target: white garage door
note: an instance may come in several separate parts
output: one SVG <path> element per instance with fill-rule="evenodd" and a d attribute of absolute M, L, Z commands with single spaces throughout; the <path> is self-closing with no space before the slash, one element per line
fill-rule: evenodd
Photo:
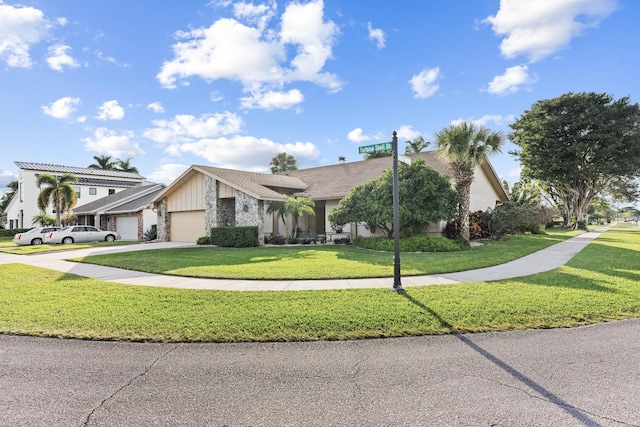
<path fill-rule="evenodd" d="M 204 210 L 194 211 L 171 212 L 171 222 L 170 241 L 185 242 L 196 242 L 198 238 L 208 234 L 205 229 L 205 219 Z"/>
<path fill-rule="evenodd" d="M 116 229 L 121 236 L 123 240 L 138 240 L 138 220 L 137 216 L 135 217 L 116 217 Z"/>

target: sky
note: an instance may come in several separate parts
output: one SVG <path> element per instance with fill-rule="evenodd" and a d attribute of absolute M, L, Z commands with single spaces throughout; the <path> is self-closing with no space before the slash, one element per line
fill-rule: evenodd
<path fill-rule="evenodd" d="M 510 125 L 538 100 L 551 99 L 568 92 L 607 92 L 617 99 L 628 95 L 633 103 L 640 102 L 639 0 L 409 0 L 213 1 L 97 0 L 0 0 L 0 187 L 17 178 L 17 161 L 85 167 L 95 162 L 94 156 L 106 155 L 130 161 L 148 181 L 168 184 L 193 164 L 269 173 L 269 161 L 281 151 L 294 156 L 299 168 L 336 164 L 341 155 L 348 161 L 362 160 L 357 147 L 391 140 L 393 131 L 398 133 L 400 151 L 407 141 L 419 136 L 431 142 L 436 132 L 459 121 L 475 122 L 508 135 Z M 519 179 L 520 165 L 509 152 L 517 148 L 507 140 L 502 153 L 490 159 L 499 176 L 513 183 Z"/>

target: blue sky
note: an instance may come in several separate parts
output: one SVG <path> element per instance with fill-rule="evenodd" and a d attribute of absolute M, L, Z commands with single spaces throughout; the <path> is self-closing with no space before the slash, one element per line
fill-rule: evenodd
<path fill-rule="evenodd" d="M 640 4 L 637 0 L 411 0 L 234 2 L 225 0 L 165 2 L 146 0 L 58 0 L 0 0 L 0 186 L 18 177 L 14 160 L 88 167 L 96 154 L 131 160 L 146 179 L 167 184 L 193 163 L 268 173 L 270 158 L 282 151 L 295 156 L 300 168 L 337 163 L 339 155 L 350 161 L 362 160 L 357 147 L 390 140 L 393 130 L 399 133 L 400 144 L 419 135 L 431 141 L 435 132 L 459 120 L 477 121 L 494 130 L 509 131 L 508 125 L 538 100 L 552 98 L 567 92 L 594 91 L 638 101 L 640 60 L 638 23 Z M 491 159 L 499 176 L 513 182 L 519 178 L 519 165 L 507 152 L 515 147 L 507 143 L 503 153 Z"/>

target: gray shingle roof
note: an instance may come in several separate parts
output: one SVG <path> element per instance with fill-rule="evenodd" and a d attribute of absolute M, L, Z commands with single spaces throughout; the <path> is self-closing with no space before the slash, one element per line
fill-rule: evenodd
<path fill-rule="evenodd" d="M 306 195 L 315 200 L 323 200 L 340 199 L 344 197 L 357 185 L 379 177 L 385 169 L 392 166 L 392 156 L 384 157 L 306 169 L 296 170 L 285 172 L 291 177 L 299 178 L 309 186 L 297 195 Z M 438 158 L 434 152 L 424 152 L 410 155 L 412 159 L 423 158 L 426 165 L 443 174 L 450 175 L 449 167 L 445 162 Z"/>
<path fill-rule="evenodd" d="M 206 166 L 195 166 L 193 167 L 215 177 L 221 181 L 264 200 L 281 200 L 285 198 L 279 190 L 283 192 L 300 191 L 307 188 L 307 184 L 298 178 L 284 175 L 249 172 Z"/>
<path fill-rule="evenodd" d="M 142 180 L 145 178 L 137 173 L 87 168 L 50 164 L 42 163 L 22 162 L 16 161 L 15 164 L 21 169 L 57 173 L 70 173 L 78 175 L 89 175 L 105 177 L 136 179 Z"/>

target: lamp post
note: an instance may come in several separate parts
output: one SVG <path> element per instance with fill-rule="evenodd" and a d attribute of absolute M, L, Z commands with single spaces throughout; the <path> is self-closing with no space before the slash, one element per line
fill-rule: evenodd
<path fill-rule="evenodd" d="M 393 218 L 394 240 L 394 276 L 393 291 L 403 291 L 400 275 L 399 235 L 400 233 L 399 206 L 399 195 L 398 172 L 398 149 L 397 132 L 393 131 L 392 147 L 393 169 Z"/>

